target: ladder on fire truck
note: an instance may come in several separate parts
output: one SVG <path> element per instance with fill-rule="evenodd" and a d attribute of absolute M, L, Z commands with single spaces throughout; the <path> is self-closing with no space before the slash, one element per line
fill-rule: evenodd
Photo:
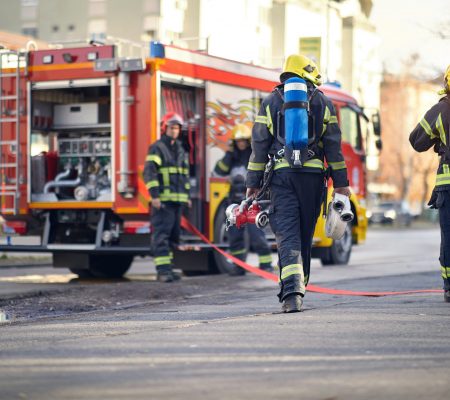
<path fill-rule="evenodd" d="M 18 211 L 20 195 L 20 170 L 20 119 L 22 111 L 21 106 L 22 95 L 20 86 L 21 72 L 22 67 L 26 71 L 27 56 L 25 52 L 21 52 L 8 50 L 0 50 L 0 214 L 12 214 L 16 215 Z M 13 107 L 7 107 L 7 101 Z M 10 85 L 6 85 L 7 81 L 12 82 Z M 11 89 L 6 92 L 7 87 Z"/>

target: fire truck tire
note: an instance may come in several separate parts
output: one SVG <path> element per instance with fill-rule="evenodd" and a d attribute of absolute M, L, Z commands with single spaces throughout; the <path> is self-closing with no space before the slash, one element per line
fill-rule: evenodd
<path fill-rule="evenodd" d="M 128 270 L 133 262 L 134 256 L 130 255 L 92 255 L 90 259 L 90 266 L 89 270 L 93 277 L 100 278 L 121 278 Z"/>
<path fill-rule="evenodd" d="M 226 217 L 225 213 L 226 207 L 225 203 L 219 207 L 215 217 L 214 224 L 214 243 L 228 243 L 227 234 L 225 228 L 225 221 Z M 237 266 L 233 263 L 229 261 L 223 256 L 217 252 L 215 252 L 214 255 L 216 265 L 220 273 L 228 274 L 232 276 L 239 276 L 245 274 L 245 270 Z M 248 243 L 248 240 L 245 241 Z"/>
<path fill-rule="evenodd" d="M 352 247 L 352 228 L 349 223 L 346 228 L 345 232 L 343 236 L 340 240 L 334 240 L 332 246 L 327 249 L 324 254 L 321 258 L 321 262 L 323 266 L 339 265 L 347 265 L 349 261 L 351 255 Z"/>

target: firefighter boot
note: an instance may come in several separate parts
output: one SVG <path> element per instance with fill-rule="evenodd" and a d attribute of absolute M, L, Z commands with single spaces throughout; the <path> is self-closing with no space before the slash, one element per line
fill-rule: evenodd
<path fill-rule="evenodd" d="M 157 280 L 160 282 L 168 283 L 180 280 L 181 278 L 179 274 L 174 273 L 172 269 L 170 268 L 158 268 L 157 273 Z"/>
<path fill-rule="evenodd" d="M 293 264 L 282 267 L 280 275 L 280 291 L 278 295 L 279 299 L 283 304 L 282 311 L 286 313 L 296 312 L 300 312 L 303 301 L 302 296 L 305 292 L 303 273 L 301 264 Z"/>
<path fill-rule="evenodd" d="M 303 302 L 303 300 L 301 296 L 297 294 L 292 294 L 284 299 L 283 303 L 282 310 L 285 313 L 289 313 L 300 312 Z"/>
<path fill-rule="evenodd" d="M 444 293 L 444 301 L 448 303 L 450 303 L 450 288 L 449 290 L 445 290 Z"/>

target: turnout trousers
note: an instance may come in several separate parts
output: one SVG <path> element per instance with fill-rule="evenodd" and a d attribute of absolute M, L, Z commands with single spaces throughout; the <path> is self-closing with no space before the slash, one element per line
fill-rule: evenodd
<path fill-rule="evenodd" d="M 276 237 L 279 259 L 279 275 L 280 291 L 278 295 L 280 302 L 292 294 L 300 294 L 303 298 L 310 275 L 310 268 L 312 243 L 315 227 L 321 208 L 322 200 L 324 193 L 324 175 L 320 173 L 308 173 L 292 171 L 285 171 L 281 169 L 274 173 L 270 187 L 271 199 L 270 222 L 273 231 Z"/>
<path fill-rule="evenodd" d="M 440 258 L 439 258 L 441 266 L 441 273 L 444 283 L 444 290 L 450 290 L 450 191 L 443 191 L 438 193 L 438 200 L 436 205 L 439 210 L 439 215 L 441 235 Z"/>
<path fill-rule="evenodd" d="M 161 209 L 152 209 L 151 218 L 150 217 L 152 229 L 151 246 L 156 267 L 158 273 L 171 272 L 173 265 L 173 254 L 172 250 L 179 242 L 181 217 L 182 213 L 182 205 L 177 203 L 162 203 Z"/>
<path fill-rule="evenodd" d="M 259 229 L 253 224 L 248 224 L 243 228 L 238 229 L 234 226 L 230 227 L 229 231 L 230 253 L 234 256 L 244 261 L 245 261 L 247 253 L 245 242 L 245 234 L 246 228 L 248 233 L 250 241 L 250 248 L 259 255 L 259 265 L 261 269 L 272 269 L 272 260 L 271 251 L 263 230 Z"/>

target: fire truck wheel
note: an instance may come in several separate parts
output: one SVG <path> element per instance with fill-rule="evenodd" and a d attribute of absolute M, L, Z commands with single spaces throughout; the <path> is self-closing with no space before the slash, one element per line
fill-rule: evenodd
<path fill-rule="evenodd" d="M 352 247 L 352 228 L 349 223 L 346 228 L 345 232 L 343 236 L 340 240 L 335 240 L 330 248 L 328 248 L 324 255 L 321 258 L 321 262 L 323 266 L 338 265 L 344 265 L 348 264 L 350 258 Z"/>
<path fill-rule="evenodd" d="M 94 277 L 99 278 L 120 278 L 127 272 L 131 265 L 133 261 L 134 257 L 131 255 L 93 255 L 90 259 L 90 268 L 89 270 Z"/>
<path fill-rule="evenodd" d="M 225 212 L 227 204 L 222 204 L 218 209 L 215 217 L 214 224 L 214 242 L 222 244 L 224 243 L 228 243 L 228 237 L 227 232 L 225 228 L 225 221 L 226 217 Z M 232 276 L 237 276 L 245 274 L 245 270 L 237 266 L 233 263 L 229 261 L 223 256 L 217 252 L 214 253 L 215 262 L 220 273 L 228 274 Z M 246 245 L 248 245 L 248 238 L 246 238 Z"/>

